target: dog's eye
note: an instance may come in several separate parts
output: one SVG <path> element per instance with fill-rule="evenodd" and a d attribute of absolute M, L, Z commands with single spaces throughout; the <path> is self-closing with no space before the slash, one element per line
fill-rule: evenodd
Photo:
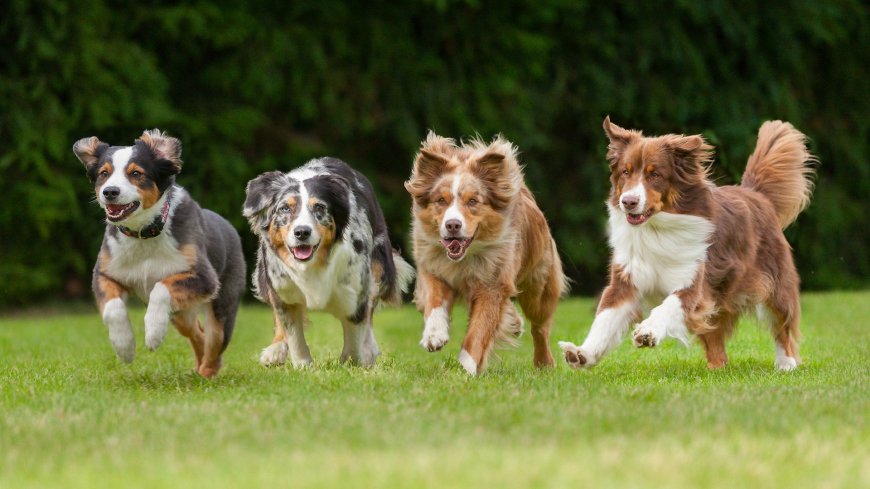
<path fill-rule="evenodd" d="M 447 203 L 445 198 L 442 197 L 438 199 L 437 203 L 440 205 L 446 205 L 446 203 Z"/>
<path fill-rule="evenodd" d="M 137 170 L 135 170 L 130 173 L 130 175 L 133 177 L 139 177 L 141 174 L 142 173 Z"/>
<path fill-rule="evenodd" d="M 631 173 L 626 169 L 625 169 L 622 171 L 622 175 L 627 176 Z"/>
<path fill-rule="evenodd" d="M 654 171 L 650 173 L 650 176 L 653 178 L 657 178 L 661 175 L 657 172 Z"/>
<path fill-rule="evenodd" d="M 475 199 L 473 198 L 468 200 L 467 205 L 472 206 L 479 204 L 477 203 L 479 202 Z"/>
<path fill-rule="evenodd" d="M 108 175 L 108 171 L 104 170 L 99 173 L 100 178 L 101 177 L 107 177 Z"/>
<path fill-rule="evenodd" d="M 316 213 L 323 213 L 326 211 L 326 207 L 324 204 L 320 203 L 316 203 L 313 207 L 313 211 Z"/>
<path fill-rule="evenodd" d="M 280 207 L 279 206 L 278 212 L 281 214 L 285 214 L 290 212 L 290 207 L 287 205 L 285 204 Z"/>

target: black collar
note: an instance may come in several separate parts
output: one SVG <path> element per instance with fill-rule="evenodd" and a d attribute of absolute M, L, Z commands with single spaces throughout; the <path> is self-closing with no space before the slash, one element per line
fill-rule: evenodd
<path fill-rule="evenodd" d="M 117 226 L 118 230 L 123 234 L 129 237 L 140 239 L 148 239 L 160 235 L 167 221 L 169 214 L 171 195 L 169 190 L 161 212 L 159 213 L 151 223 L 141 228 L 137 231 L 120 225 Z"/>

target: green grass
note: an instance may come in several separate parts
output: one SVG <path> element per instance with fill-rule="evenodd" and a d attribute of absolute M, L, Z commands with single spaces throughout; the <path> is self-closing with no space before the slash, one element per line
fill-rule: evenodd
<path fill-rule="evenodd" d="M 340 325 L 331 317 L 313 314 L 309 339 L 316 366 L 298 372 L 289 367 L 263 369 L 257 362 L 258 352 L 271 338 L 270 311 L 257 305 L 244 306 L 220 376 L 209 382 L 192 374 L 189 346 L 174 332 L 156 353 L 143 351 L 142 309 L 132 310 L 139 350 L 132 365 L 117 362 L 96 312 L 33 313 L 0 319 L 0 487 L 343 487 L 693 487 L 870 487 L 870 429 L 868 425 L 870 292 L 805 294 L 802 351 L 804 365 L 787 375 L 773 370 L 773 345 L 768 333 L 747 322 L 728 345 L 731 365 L 720 371 L 707 371 L 700 346 L 687 349 L 671 341 L 653 350 L 635 350 L 626 342 L 592 371 L 571 371 L 560 358 L 556 370 L 541 372 L 531 368 L 531 338 L 524 336 L 518 349 L 500 350 L 483 377 L 468 379 L 455 359 L 464 329 L 464 311 L 457 310 L 454 338 L 441 353 L 429 354 L 418 346 L 422 317 L 411 308 L 381 310 L 376 316 L 376 334 L 383 353 L 374 369 L 342 367 L 336 360 L 341 348 Z M 582 340 L 594 314 L 592 299 L 572 299 L 561 304 L 552 340 Z"/>

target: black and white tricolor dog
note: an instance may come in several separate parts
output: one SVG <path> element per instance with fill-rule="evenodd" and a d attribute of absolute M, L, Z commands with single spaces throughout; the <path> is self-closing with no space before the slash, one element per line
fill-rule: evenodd
<path fill-rule="evenodd" d="M 384 218 L 369 181 L 342 161 L 332 158 L 314 159 L 289 173 L 275 171 L 264 173 L 249 182 L 243 212 L 260 242 L 253 283 L 256 296 L 273 307 L 275 332 L 272 344 L 263 350 L 259 361 L 265 366 L 284 364 L 289 353 L 291 362 L 295 367 L 307 366 L 312 360 L 303 331 L 308 309 L 330 312 L 341 321 L 344 332 L 344 345 L 341 360 L 371 367 L 379 353 L 372 329 L 372 315 L 380 299 L 397 305 L 413 278 L 414 270 L 391 246 Z"/>
<path fill-rule="evenodd" d="M 147 303 L 145 318 L 145 345 L 153 351 L 164 339 L 170 319 L 181 334 L 189 339 L 194 350 L 197 372 L 205 377 L 213 377 L 220 369 L 222 353 L 230 340 L 241 296 L 245 287 L 245 264 L 239 235 L 226 220 L 211 211 L 203 209 L 174 181 L 182 166 L 180 141 L 155 129 L 143 133 L 133 146 L 111 146 L 94 137 L 80 139 L 72 148 L 86 169 L 88 176 L 95 187 L 97 202 L 105 210 L 107 222 L 104 238 L 93 274 L 93 288 L 102 318 L 109 331 L 110 340 L 120 360 L 131 362 L 135 354 L 135 342 L 125 303 L 132 293 Z M 205 313 L 204 329 L 196 317 L 201 309 Z"/>

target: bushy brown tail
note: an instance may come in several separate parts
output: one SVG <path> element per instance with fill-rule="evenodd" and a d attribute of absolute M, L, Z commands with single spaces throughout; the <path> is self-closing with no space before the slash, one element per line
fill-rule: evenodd
<path fill-rule="evenodd" d="M 809 204 L 814 186 L 812 178 L 815 172 L 813 165 L 817 160 L 806 148 L 806 136 L 787 122 L 777 120 L 765 122 L 759 130 L 757 144 L 754 152 L 749 158 L 747 167 L 742 178 L 741 186 L 760 192 L 772 202 L 782 228 L 786 229 Z"/>

